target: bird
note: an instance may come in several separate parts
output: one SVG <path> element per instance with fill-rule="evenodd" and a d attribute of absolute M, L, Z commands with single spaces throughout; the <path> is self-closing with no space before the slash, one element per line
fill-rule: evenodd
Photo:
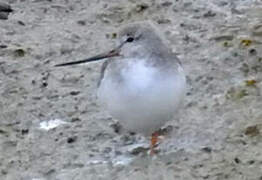
<path fill-rule="evenodd" d="M 159 130 L 166 122 L 172 120 L 176 115 L 179 108 L 183 102 L 186 90 L 186 78 L 184 70 L 180 61 L 168 44 L 167 41 L 153 22 L 149 21 L 141 21 L 128 24 L 121 27 L 117 36 L 117 41 L 115 47 L 111 50 L 86 59 L 54 65 L 57 66 L 66 66 L 97 61 L 105 59 L 101 69 L 97 93 L 98 99 L 107 109 L 113 118 L 117 119 L 124 128 L 131 132 L 139 133 L 145 136 L 151 136 L 150 154 L 154 154 L 154 148 L 158 142 Z"/>

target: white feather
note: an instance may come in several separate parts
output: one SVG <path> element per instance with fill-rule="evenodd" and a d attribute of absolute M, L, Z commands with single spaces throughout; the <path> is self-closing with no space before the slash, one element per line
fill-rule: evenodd
<path fill-rule="evenodd" d="M 144 134 L 149 135 L 164 125 L 167 121 L 172 119 L 178 106 L 183 98 L 186 84 L 185 77 L 182 67 L 179 67 L 178 71 L 168 75 L 163 75 L 166 73 L 160 72 L 156 68 L 147 66 L 145 65 L 144 61 L 138 61 L 135 59 L 124 60 L 129 62 L 128 66 L 121 70 L 121 74 L 123 77 L 123 83 L 119 83 L 115 82 L 107 71 L 106 71 L 100 87 L 98 93 L 99 100 L 104 104 L 111 115 L 115 118 L 128 130 Z"/>

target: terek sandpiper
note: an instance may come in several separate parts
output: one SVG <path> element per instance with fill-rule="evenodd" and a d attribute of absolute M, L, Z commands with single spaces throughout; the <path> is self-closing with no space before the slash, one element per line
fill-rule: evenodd
<path fill-rule="evenodd" d="M 118 120 L 123 127 L 130 131 L 144 134 L 145 135 L 152 135 L 151 144 L 151 153 L 153 152 L 153 148 L 157 141 L 157 135 L 156 131 L 168 121 L 173 119 L 179 106 L 183 99 L 186 89 L 186 79 L 183 69 L 179 60 L 167 45 L 166 41 L 151 22 L 138 22 L 124 26 L 118 34 L 118 44 L 115 49 L 84 60 L 59 64 L 55 66 L 64 66 L 77 64 L 106 59 L 102 67 L 101 74 L 99 82 L 98 95 L 99 100 L 105 105 L 111 115 Z"/>

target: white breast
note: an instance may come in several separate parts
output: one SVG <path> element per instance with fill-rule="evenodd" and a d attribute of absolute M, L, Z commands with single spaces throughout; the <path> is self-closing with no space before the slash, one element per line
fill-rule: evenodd
<path fill-rule="evenodd" d="M 121 73 L 123 78 L 123 82 L 115 81 L 107 71 L 98 91 L 99 100 L 104 104 L 112 116 L 118 120 L 125 128 L 131 131 L 141 133 L 148 135 L 162 127 L 165 123 L 167 121 L 172 119 L 179 104 L 180 104 L 185 92 L 185 77 L 182 68 L 179 69 L 178 73 L 167 74 L 158 72 L 157 68 L 145 66 L 145 62 L 141 61 L 130 60 L 128 66 L 122 69 Z"/>

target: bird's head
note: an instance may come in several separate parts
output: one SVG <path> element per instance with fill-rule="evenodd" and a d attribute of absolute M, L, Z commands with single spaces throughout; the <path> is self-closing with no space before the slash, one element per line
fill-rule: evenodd
<path fill-rule="evenodd" d="M 151 52 L 156 52 L 160 50 L 166 46 L 162 46 L 163 42 L 161 41 L 163 41 L 161 37 L 152 23 L 147 21 L 146 22 L 142 21 L 144 22 L 139 22 L 126 25 L 126 26 L 122 27 L 118 34 L 117 43 L 116 48 L 108 52 L 97 55 L 83 60 L 65 63 L 54 65 L 57 66 L 64 66 L 77 64 L 84 63 L 101 60 L 107 58 L 121 56 L 129 58 L 130 57 L 134 58 L 139 57 L 143 57 Z"/>

